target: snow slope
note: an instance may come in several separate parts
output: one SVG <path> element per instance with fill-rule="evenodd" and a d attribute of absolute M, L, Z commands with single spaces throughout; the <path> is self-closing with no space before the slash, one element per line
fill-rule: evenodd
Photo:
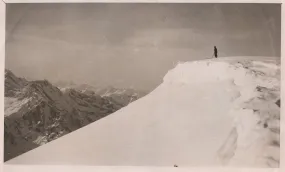
<path fill-rule="evenodd" d="M 7 162 L 11 164 L 73 164 L 96 165 L 120 165 L 171 166 L 175 164 L 179 166 L 221 166 L 219 165 L 250 167 L 279 167 L 279 135 L 280 109 L 276 103 L 280 98 L 280 63 L 272 58 L 250 57 L 231 57 L 227 58 L 214 59 L 183 63 L 179 64 L 167 73 L 162 84 L 149 94 L 103 119 L 50 143 L 29 152 Z"/>

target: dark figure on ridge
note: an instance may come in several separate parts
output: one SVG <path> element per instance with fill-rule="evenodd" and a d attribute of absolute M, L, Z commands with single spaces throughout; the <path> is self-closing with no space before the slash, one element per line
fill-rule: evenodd
<path fill-rule="evenodd" d="M 216 46 L 214 46 L 214 55 L 216 59 L 218 56 L 218 52 Z"/>

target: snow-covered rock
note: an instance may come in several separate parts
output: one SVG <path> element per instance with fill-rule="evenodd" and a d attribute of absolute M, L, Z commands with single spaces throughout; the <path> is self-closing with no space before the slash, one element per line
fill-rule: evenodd
<path fill-rule="evenodd" d="M 149 94 L 99 121 L 85 127 L 70 134 L 20 156 L 7 162 L 11 164 L 71 164 L 94 165 L 113 165 L 176 166 L 182 167 L 189 166 L 221 166 L 262 167 L 278 167 L 280 146 L 279 139 L 280 108 L 276 102 L 280 101 L 280 62 L 272 58 L 252 57 L 229 57 L 223 58 L 181 63 L 167 73 L 162 84 Z"/>

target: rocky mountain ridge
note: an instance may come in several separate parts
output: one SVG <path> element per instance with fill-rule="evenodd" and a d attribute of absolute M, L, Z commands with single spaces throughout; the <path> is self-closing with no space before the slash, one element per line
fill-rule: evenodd
<path fill-rule="evenodd" d="M 5 126 L 5 141 L 4 145 L 5 149 L 5 161 L 10 159 L 44 144 L 49 142 L 98 120 L 114 112 L 127 105 L 116 100 L 111 97 L 104 97 L 97 94 L 70 88 L 62 90 L 52 84 L 46 80 L 29 81 L 23 78 L 20 78 L 14 75 L 11 71 L 6 69 L 5 72 Z"/>

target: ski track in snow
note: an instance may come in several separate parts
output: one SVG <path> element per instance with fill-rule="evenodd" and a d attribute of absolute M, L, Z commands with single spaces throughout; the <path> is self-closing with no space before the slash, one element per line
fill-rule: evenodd
<path fill-rule="evenodd" d="M 148 95 L 132 103 L 113 114 L 97 122 L 23 155 L 7 162 L 13 164 L 74 164 L 97 165 L 153 165 L 172 166 L 176 164 L 180 166 L 216 166 L 267 167 L 279 167 L 279 139 L 280 109 L 275 103 L 280 97 L 280 65 L 276 65 L 276 61 L 267 58 L 261 59 L 235 57 L 237 58 L 224 58 L 183 63 L 177 65 L 174 69 L 169 71 L 164 78 L 164 82 Z"/>

